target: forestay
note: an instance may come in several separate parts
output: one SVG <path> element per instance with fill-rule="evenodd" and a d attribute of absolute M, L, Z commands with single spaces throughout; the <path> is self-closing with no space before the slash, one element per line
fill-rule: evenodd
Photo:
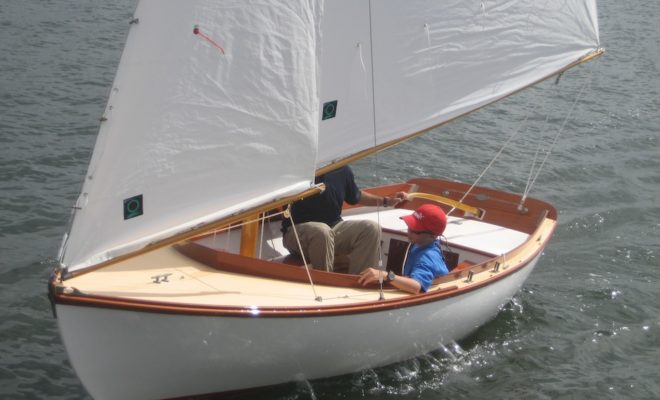
<path fill-rule="evenodd" d="M 143 247 L 149 243 L 278 197 L 303 191 L 313 182 L 318 130 L 317 31 L 322 1 L 294 0 L 272 2 L 237 0 L 140 0 L 118 69 L 90 165 L 76 208 L 67 242 L 63 246 L 63 263 L 71 272 Z"/>
<path fill-rule="evenodd" d="M 598 49 L 599 41 L 595 0 L 505 1 L 368 0 L 335 0 L 326 2 L 322 26 L 321 103 L 334 106 L 336 116 L 321 121 L 320 130 L 318 167 L 323 167 L 362 151 L 415 134 L 479 108 L 552 75 Z"/>

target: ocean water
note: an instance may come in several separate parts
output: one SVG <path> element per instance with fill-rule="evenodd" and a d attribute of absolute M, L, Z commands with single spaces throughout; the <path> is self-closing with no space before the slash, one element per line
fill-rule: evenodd
<path fill-rule="evenodd" d="M 354 166 L 359 182 L 365 186 L 405 180 L 415 176 L 437 176 L 473 183 L 510 135 L 520 132 L 481 179 L 480 184 L 516 192 L 524 191 L 537 148 L 548 149 L 559 131 L 558 140 L 529 194 L 555 204 L 561 222 L 549 246 L 521 292 L 491 321 L 469 337 L 424 356 L 394 365 L 335 378 L 283 385 L 244 398 L 305 399 L 468 399 L 491 398 L 556 399 L 660 399 L 660 284 L 660 71 L 660 2 L 649 0 L 631 2 L 599 1 L 601 43 L 608 51 L 603 57 L 565 73 L 557 83 L 552 80 L 386 152 L 359 162 Z M 0 399 L 83 399 L 89 397 L 70 366 L 46 297 L 46 283 L 84 174 L 134 6 L 134 0 L 2 0 L 0 8 L 0 260 Z"/>

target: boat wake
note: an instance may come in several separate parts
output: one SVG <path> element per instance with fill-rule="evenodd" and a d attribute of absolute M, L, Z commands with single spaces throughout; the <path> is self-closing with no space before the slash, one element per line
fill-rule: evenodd
<path fill-rule="evenodd" d="M 386 396 L 396 396 L 417 397 L 431 393 L 442 393 L 446 396 L 448 388 L 457 394 L 461 393 L 461 382 L 495 382 L 498 378 L 494 366 L 499 358 L 506 357 L 510 353 L 520 350 L 519 326 L 533 316 L 524 314 L 525 305 L 522 297 L 516 296 L 503 307 L 497 318 L 481 328 L 468 338 L 442 346 L 437 350 L 419 357 L 384 367 L 364 370 L 354 374 L 333 378 L 310 381 L 304 380 L 281 388 L 280 396 L 274 396 L 270 391 L 268 398 L 295 400 L 301 399 L 354 398 L 374 399 Z M 337 387 L 350 388 L 349 392 L 337 393 Z"/>

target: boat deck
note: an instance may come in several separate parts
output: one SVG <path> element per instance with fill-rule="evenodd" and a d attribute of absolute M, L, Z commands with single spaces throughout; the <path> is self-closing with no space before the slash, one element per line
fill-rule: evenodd
<path fill-rule="evenodd" d="M 66 280 L 64 286 L 88 295 L 164 303 L 188 304 L 198 306 L 252 307 L 257 314 L 260 307 L 309 307 L 340 306 L 378 300 L 379 291 L 372 289 L 326 286 L 294 282 L 240 274 L 218 270 L 184 256 L 173 247 L 166 247 L 155 251 Z M 475 220 L 450 217 L 445 236 L 451 244 L 474 250 L 484 255 L 498 255 L 506 253 L 523 244 L 529 236 L 524 233 Z M 379 213 L 368 209 L 355 209 L 347 213 L 345 219 L 370 218 L 377 220 L 388 234 L 405 237 L 406 225 L 399 217 L 409 214 L 409 210 L 390 209 Z M 389 299 L 401 298 L 409 295 L 394 289 L 385 289 L 385 297 Z M 456 280 L 434 286 L 432 290 L 455 286 Z M 275 247 L 281 247 L 270 238 L 269 243 Z"/>
<path fill-rule="evenodd" d="M 460 246 L 495 256 L 503 254 L 524 243 L 530 235 L 525 233 L 476 220 L 449 216 L 447 220 L 447 227 L 443 235 L 451 245 Z M 357 219 L 369 219 L 379 222 L 382 228 L 388 231 L 406 235 L 407 226 L 400 218 L 412 212 L 406 209 L 390 209 L 378 211 L 371 207 L 365 207 L 347 210 L 342 217 L 346 220 Z"/>

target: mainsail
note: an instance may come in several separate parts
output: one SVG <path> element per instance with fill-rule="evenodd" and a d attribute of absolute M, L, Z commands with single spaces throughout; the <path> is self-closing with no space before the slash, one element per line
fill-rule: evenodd
<path fill-rule="evenodd" d="M 336 100 L 336 118 L 321 120 L 320 127 L 318 168 L 326 167 L 334 162 L 390 142 L 395 142 L 470 112 L 559 72 L 584 57 L 598 50 L 599 42 L 595 0 L 507 1 L 367 0 L 336 0 L 325 2 L 322 36 L 321 99 L 323 105 Z"/>
<path fill-rule="evenodd" d="M 144 247 L 150 243 L 310 187 L 315 170 L 333 168 L 357 155 L 363 155 L 463 115 L 557 73 L 599 50 L 595 0 L 445 2 L 428 0 L 285 0 L 275 1 L 217 0 L 141 0 L 124 50 L 90 166 L 61 261 L 71 272 Z"/>
<path fill-rule="evenodd" d="M 142 247 L 149 243 L 278 197 L 307 190 L 313 181 L 318 129 L 317 34 L 320 6 L 313 0 L 289 0 L 280 2 L 193 0 L 142 0 L 137 7 L 111 93 L 97 141 L 63 254 L 63 263 L 71 271 L 95 264 Z"/>

